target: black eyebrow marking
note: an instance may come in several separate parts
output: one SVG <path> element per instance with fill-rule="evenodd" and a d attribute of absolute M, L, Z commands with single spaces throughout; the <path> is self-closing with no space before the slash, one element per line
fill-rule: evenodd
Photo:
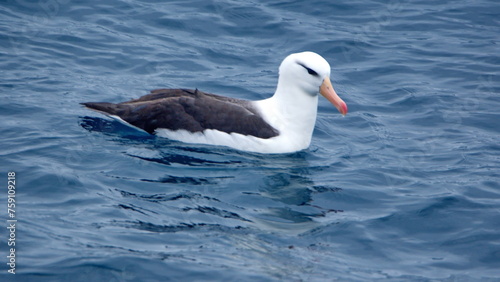
<path fill-rule="evenodd" d="M 317 72 L 310 68 L 299 62 L 297 62 L 298 64 L 306 69 L 310 75 L 319 76 L 319 74 Z"/>

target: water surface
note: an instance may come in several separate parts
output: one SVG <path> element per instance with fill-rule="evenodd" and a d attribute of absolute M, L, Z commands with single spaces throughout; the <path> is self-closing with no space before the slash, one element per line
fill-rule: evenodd
<path fill-rule="evenodd" d="M 500 277 L 500 150 L 499 3 L 487 0 L 426 2 L 422 1 L 313 1 L 48 1 L 8 0 L 0 4 L 0 81 L 1 175 L 6 182 L 8 170 L 17 174 L 17 275 L 9 275 L 3 257 L 2 279 L 25 281 L 200 281 L 262 280 L 315 281 L 335 280 L 364 281 L 497 281 Z M 138 97 L 155 88 L 195 88 L 232 97 L 255 100 L 269 97 L 274 91 L 278 65 L 287 54 L 307 50 L 316 51 L 332 64 L 332 84 L 349 106 L 350 113 L 344 118 L 324 99 L 320 100 L 319 113 L 311 147 L 303 152 L 281 155 L 252 154 L 219 147 L 189 145 L 143 134 L 81 107 L 79 102 L 96 101 L 118 102 Z M 2 228 L 2 250 L 6 251 L 7 229 Z M 0 193 L 1 204 L 6 205 L 7 192 Z"/>

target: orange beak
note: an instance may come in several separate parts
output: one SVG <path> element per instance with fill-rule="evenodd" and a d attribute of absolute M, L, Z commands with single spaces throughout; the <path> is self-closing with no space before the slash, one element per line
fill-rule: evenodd
<path fill-rule="evenodd" d="M 326 77 L 323 82 L 320 88 L 319 92 L 329 101 L 336 107 L 341 114 L 345 116 L 347 114 L 348 110 L 346 103 L 338 96 L 333 88 L 333 87 L 329 78 L 330 77 Z"/>

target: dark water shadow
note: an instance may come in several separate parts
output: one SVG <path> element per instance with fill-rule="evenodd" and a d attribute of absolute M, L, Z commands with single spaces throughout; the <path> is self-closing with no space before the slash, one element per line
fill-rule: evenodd
<path fill-rule="evenodd" d="M 153 139 L 154 136 L 145 132 L 136 129 L 130 126 L 128 126 L 118 121 L 114 120 L 100 118 L 87 116 L 83 116 L 85 117 L 80 117 L 79 123 L 81 127 L 90 132 L 97 132 L 102 133 L 108 136 L 119 137 L 132 140 L 141 140 Z"/>

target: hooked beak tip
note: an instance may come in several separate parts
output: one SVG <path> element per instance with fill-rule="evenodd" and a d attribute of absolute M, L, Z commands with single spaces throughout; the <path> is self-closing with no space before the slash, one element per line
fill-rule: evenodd
<path fill-rule="evenodd" d="M 320 91 L 319 92 L 337 108 L 340 113 L 344 116 L 347 114 L 348 110 L 346 103 L 338 96 L 333 87 L 329 78 L 327 76 L 320 87 Z"/>

